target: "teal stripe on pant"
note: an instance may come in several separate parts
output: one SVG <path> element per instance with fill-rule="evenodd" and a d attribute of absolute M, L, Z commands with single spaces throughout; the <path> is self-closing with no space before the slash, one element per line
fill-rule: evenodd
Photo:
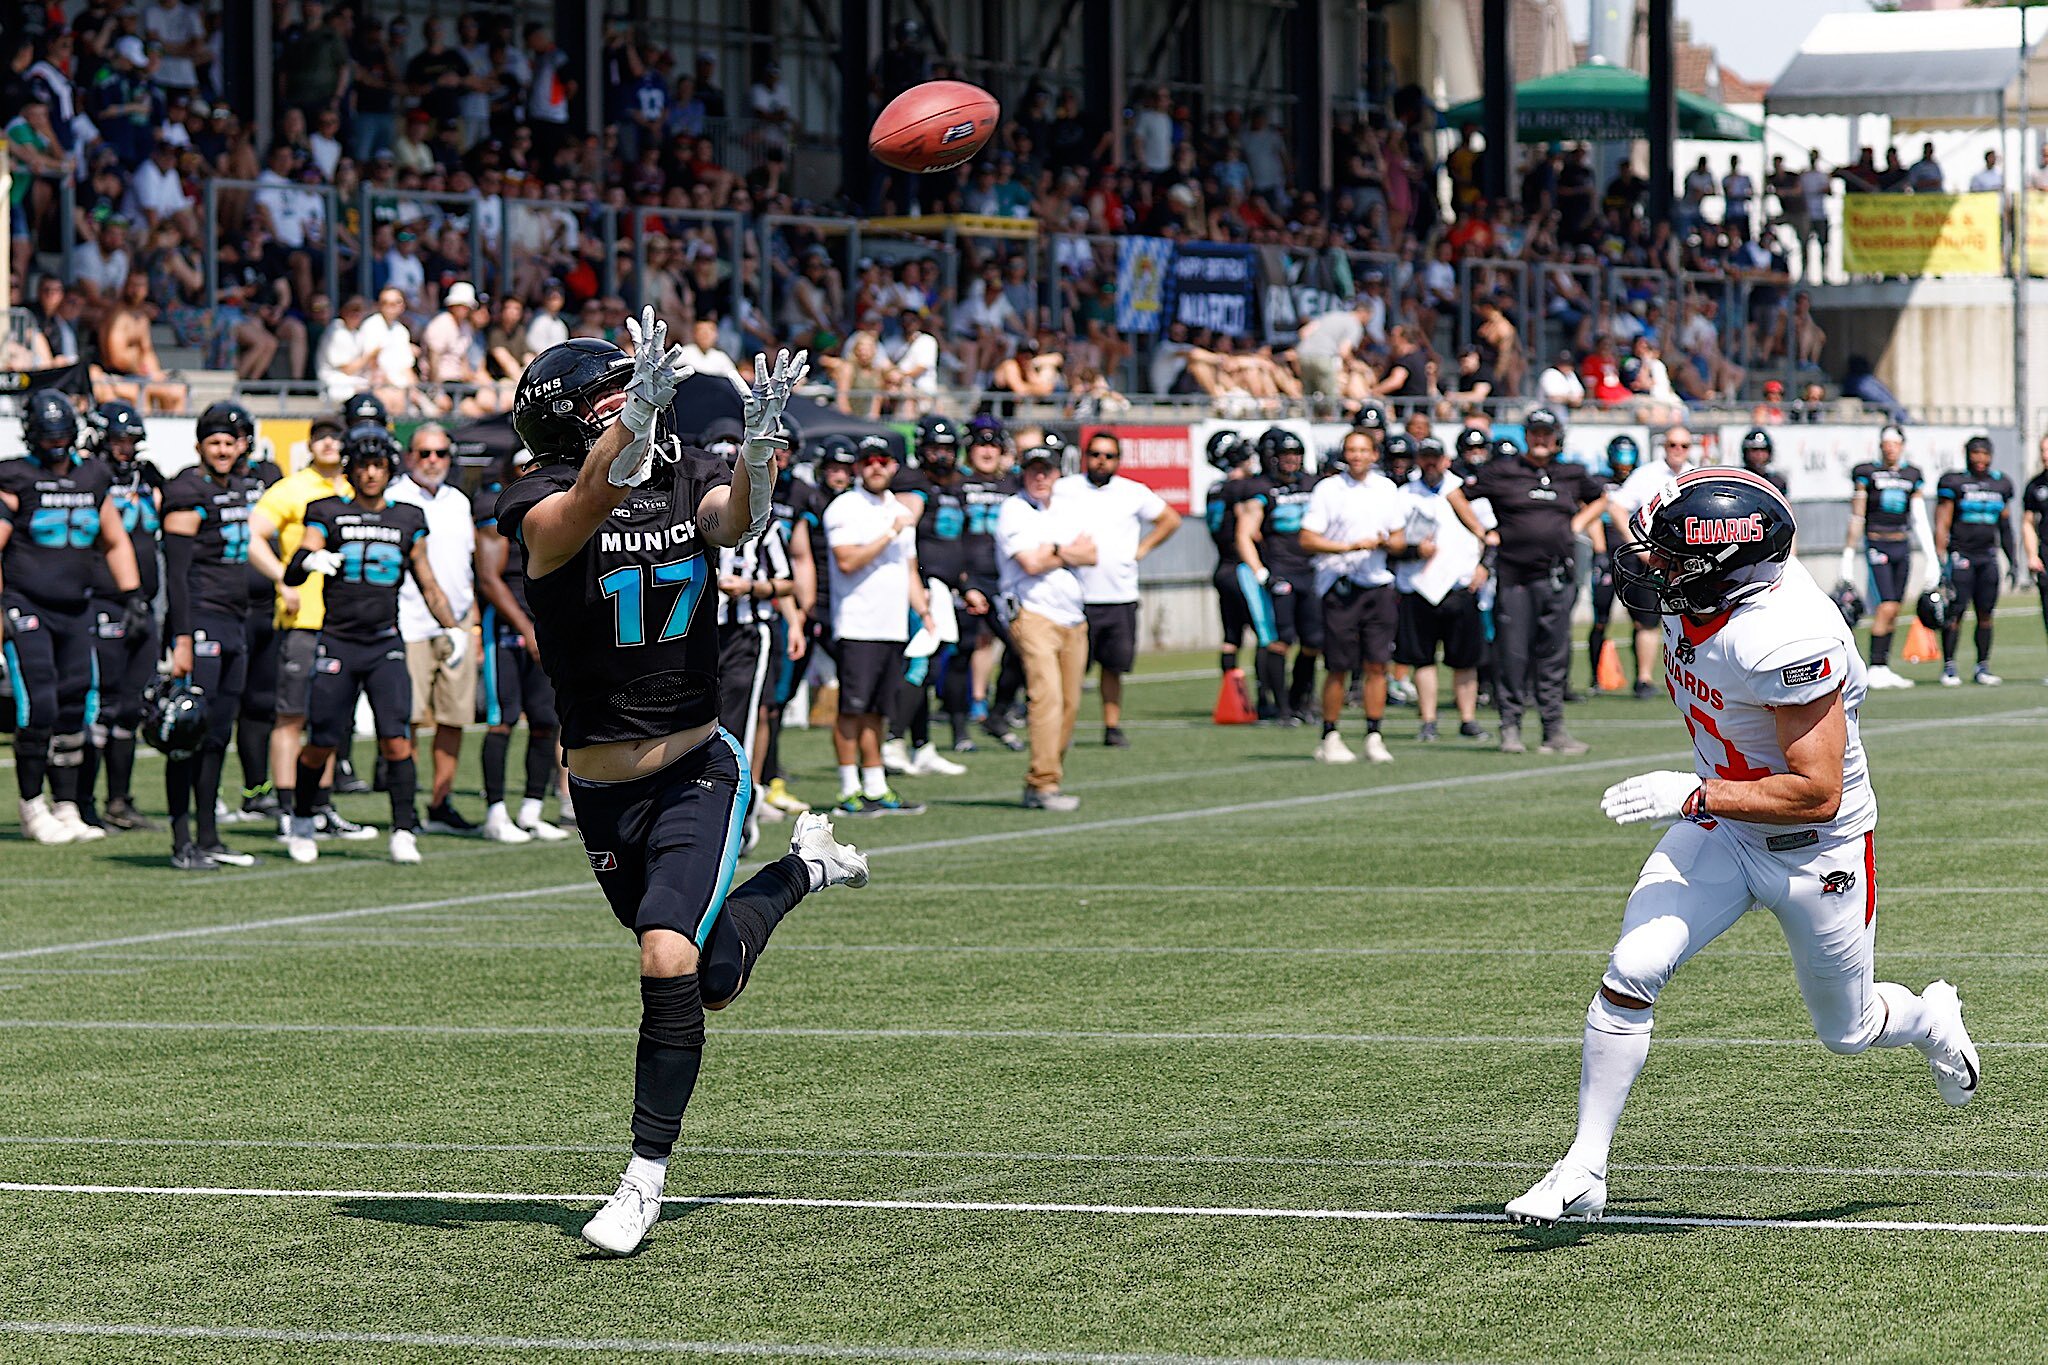
<path fill-rule="evenodd" d="M 486 724 L 494 726 L 502 724 L 495 663 L 497 650 L 496 631 L 496 609 L 486 605 L 481 620 L 483 647 L 480 665 L 486 701 Z"/>
<path fill-rule="evenodd" d="M 1269 647 L 1276 641 L 1277 633 L 1271 602 L 1264 588 L 1248 565 L 1240 563 L 1236 568 L 1237 582 L 1247 603 L 1258 645 L 1262 647 Z"/>
<path fill-rule="evenodd" d="M 705 948 L 735 877 L 744 837 L 746 817 L 751 801 L 753 784 L 747 756 L 741 744 L 721 726 L 715 736 L 732 751 L 738 770 L 738 783 L 722 851 L 719 875 L 710 904 L 698 927 L 696 942 L 700 952 Z"/>
<path fill-rule="evenodd" d="M 0 653 L 4 653 L 10 681 L 14 691 L 17 729 L 27 728 L 30 720 L 30 698 L 24 681 L 17 651 L 11 640 L 0 646 Z"/>
<path fill-rule="evenodd" d="M 89 728 L 96 722 L 100 708 L 100 672 L 97 653 L 95 648 L 89 655 L 90 669 L 90 683 L 85 702 L 84 719 L 84 727 Z"/>

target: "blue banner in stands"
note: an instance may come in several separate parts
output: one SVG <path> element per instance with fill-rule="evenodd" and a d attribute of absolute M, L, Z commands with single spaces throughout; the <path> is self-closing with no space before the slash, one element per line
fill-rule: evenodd
<path fill-rule="evenodd" d="M 1116 295 L 1117 329 L 1124 333 L 1155 333 L 1161 331 L 1165 304 L 1167 274 L 1173 258 L 1173 244 L 1168 238 L 1126 237 L 1119 240 Z"/>
<path fill-rule="evenodd" d="M 1171 321 L 1237 338 L 1251 336 L 1255 320 L 1254 304 L 1258 275 L 1256 254 L 1249 246 L 1208 243 L 1181 243 L 1173 260 L 1171 300 L 1167 311 Z"/>

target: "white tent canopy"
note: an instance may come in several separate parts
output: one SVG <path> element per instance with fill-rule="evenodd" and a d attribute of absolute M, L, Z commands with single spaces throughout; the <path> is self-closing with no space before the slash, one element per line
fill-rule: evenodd
<path fill-rule="evenodd" d="M 1998 122 L 2006 109 L 2017 109 L 2023 22 L 2034 96 L 2048 104 L 2048 67 L 2040 50 L 2048 19 L 2027 21 L 2033 11 L 2014 8 L 1973 9 L 1828 15 L 1821 19 L 1767 95 L 1765 109 L 1771 115 L 1888 115 L 1926 125 L 1979 126 Z"/>

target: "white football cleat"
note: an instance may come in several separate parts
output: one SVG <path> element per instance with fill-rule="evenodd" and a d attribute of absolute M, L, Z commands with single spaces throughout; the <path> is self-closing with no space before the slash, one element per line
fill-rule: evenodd
<path fill-rule="evenodd" d="M 389 841 L 389 852 L 391 860 L 398 864 L 420 864 L 422 859 L 414 832 L 406 829 L 393 829 Z"/>
<path fill-rule="evenodd" d="M 1393 756 L 1387 747 L 1380 732 L 1369 732 L 1364 742 L 1364 754 L 1371 761 L 1377 763 L 1389 763 L 1393 761 Z"/>
<path fill-rule="evenodd" d="M 68 829 L 74 842 L 86 842 L 106 838 L 106 831 L 85 822 L 77 805 L 71 802 L 57 802 L 50 807 L 50 814 L 53 819 Z"/>
<path fill-rule="evenodd" d="M 866 886 L 869 879 L 868 859 L 854 847 L 836 842 L 830 821 L 826 816 L 812 811 L 796 816 L 795 829 L 790 842 L 791 851 L 808 864 L 816 863 L 823 868 L 823 886 L 843 885 L 856 889 Z"/>
<path fill-rule="evenodd" d="M 1357 755 L 1343 741 L 1339 732 L 1333 731 L 1325 735 L 1314 752 L 1315 761 L 1336 764 L 1351 763 L 1357 761 Z"/>
<path fill-rule="evenodd" d="M 1961 687 L 1961 681 L 1954 663 L 1945 665 L 1939 680 L 1940 685 L 1944 687 Z"/>
<path fill-rule="evenodd" d="M 36 843 L 48 845 L 66 844 L 74 841 L 77 837 L 72 827 L 58 818 L 41 795 L 33 798 L 19 801 L 18 806 L 21 829 L 24 837 Z"/>
<path fill-rule="evenodd" d="M 500 801 L 490 805 L 481 829 L 482 838 L 489 841 L 515 845 L 531 842 L 534 835 L 516 825 L 504 802 Z"/>
<path fill-rule="evenodd" d="M 567 831 L 543 818 L 543 805 L 540 799 L 527 799 L 522 802 L 516 824 L 534 839 L 543 842 L 560 842 L 570 837 Z M 563 819 L 573 819 L 573 814 L 569 802 L 565 797 L 561 804 Z"/>
<path fill-rule="evenodd" d="M 883 744 L 881 752 L 885 771 L 892 774 L 908 774 L 914 771 L 912 760 L 904 740 L 900 739 L 890 739 Z"/>
<path fill-rule="evenodd" d="M 1976 668 L 1974 674 L 1974 681 L 1977 685 L 1988 686 L 1997 686 L 2002 685 L 2003 679 L 1991 671 L 1987 665 L 1979 664 Z"/>
<path fill-rule="evenodd" d="M 1949 1105 L 1959 1107 L 1970 1102 L 1977 1090 L 1980 1078 L 1978 1053 L 1964 1025 L 1960 1002 L 1955 988 L 1944 980 L 1936 980 L 1922 992 L 1922 999 L 1935 1016 L 1928 1045 L 1924 1050 L 1940 1094 Z"/>
<path fill-rule="evenodd" d="M 585 1242 L 611 1256 L 627 1256 L 637 1250 L 648 1232 L 660 1219 L 662 1208 L 660 1196 L 630 1178 L 622 1178 L 617 1191 L 582 1228 L 581 1235 Z"/>
<path fill-rule="evenodd" d="M 964 775 L 968 770 L 964 765 L 951 761 L 939 753 L 935 745 L 928 743 L 916 751 L 912 758 L 910 773 L 918 775 L 936 775 L 955 776 Z"/>
<path fill-rule="evenodd" d="M 1599 1221 L 1604 1215 L 1606 1192 L 1605 1177 L 1579 1165 L 1561 1161 L 1526 1193 L 1506 1205 L 1505 1212 L 1510 1222 L 1550 1227 L 1565 1219 Z"/>
<path fill-rule="evenodd" d="M 1869 668 L 1867 676 L 1867 686 L 1872 689 L 1910 689 L 1915 685 L 1913 680 L 1904 677 L 1896 672 L 1886 663 Z"/>
<path fill-rule="evenodd" d="M 315 837 L 315 820 L 311 817 L 293 816 L 289 818 L 289 827 L 285 837 L 287 852 L 292 861 L 299 864 L 312 864 L 318 859 L 318 847 Z"/>

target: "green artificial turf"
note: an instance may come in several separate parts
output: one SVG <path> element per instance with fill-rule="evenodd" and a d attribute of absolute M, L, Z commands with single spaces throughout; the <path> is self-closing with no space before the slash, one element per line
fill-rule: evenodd
<path fill-rule="evenodd" d="M 839 823 L 874 858 L 872 887 L 813 897 L 782 925 L 739 1006 L 713 1019 L 705 1070 L 670 1177 L 670 1195 L 913 1203 L 914 1208 L 677 1204 L 633 1261 L 593 1259 L 574 1234 L 622 1164 L 637 1008 L 635 957 L 571 843 L 507 848 L 426 836 L 422 867 L 389 865 L 381 843 L 329 844 L 309 871 L 251 829 L 227 831 L 260 865 L 198 877 L 170 871 L 161 834 L 48 850 L 0 841 L 0 1182 L 166 1188 L 175 1193 L 0 1192 L 0 1360 L 591 1360 L 642 1356 L 1033 1361 L 1237 1358 L 1496 1361 L 2013 1360 L 2048 1358 L 2048 1133 L 2047 923 L 2040 912 L 2047 651 L 2028 611 L 2001 618 L 2003 687 L 1873 694 L 1863 713 L 1879 796 L 1880 973 L 1917 988 L 1939 975 L 1958 982 L 1986 1063 L 1981 1098 L 1951 1112 L 1911 1050 L 1835 1058 L 1812 1039 L 1775 923 L 1758 913 L 1682 971 L 1658 1007 L 1657 1044 L 1620 1133 L 1609 1213 L 1663 1219 L 1927 1222 L 1960 1230 L 1615 1223 L 1538 1233 L 1486 1220 L 1563 1152 L 1573 1115 L 1579 1029 L 1630 882 L 1656 836 L 1603 821 L 1599 792 L 1636 770 L 1688 765 L 1685 731 L 1665 701 L 1595 700 L 1571 716 L 1593 752 L 1570 761 L 1415 743 L 1413 711 L 1390 712 L 1391 767 L 1312 764 L 1316 730 L 1210 726 L 1214 682 L 1194 655 L 1156 659 L 1129 693 L 1131 750 L 1103 749 L 1091 696 L 1068 770 L 1075 815 L 1019 810 L 1023 757 L 984 746 L 965 778 L 901 780 L 928 815 Z M 792 731 L 783 744 L 795 791 L 823 802 L 835 779 L 824 736 Z M 142 804 L 161 809 L 160 763 L 139 770 Z M 383 824 L 382 797 L 360 797 L 346 813 Z M 573 1203 L 447 1196 L 590 1195 Z"/>

